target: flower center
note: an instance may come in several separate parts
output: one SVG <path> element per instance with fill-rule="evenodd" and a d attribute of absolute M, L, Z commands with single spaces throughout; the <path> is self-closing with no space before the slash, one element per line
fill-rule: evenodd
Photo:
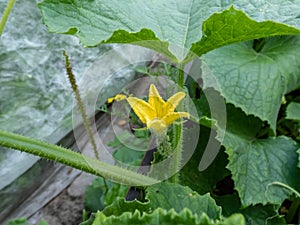
<path fill-rule="evenodd" d="M 157 135 L 161 135 L 165 134 L 166 130 L 167 130 L 167 126 L 165 122 L 160 118 L 155 118 L 149 122 L 147 126 L 150 130 L 155 132 Z"/>

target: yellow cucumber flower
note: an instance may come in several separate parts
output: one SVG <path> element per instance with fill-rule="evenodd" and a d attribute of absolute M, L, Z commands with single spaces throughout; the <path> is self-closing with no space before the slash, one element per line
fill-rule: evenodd
<path fill-rule="evenodd" d="M 153 131 L 157 134 L 164 134 L 166 131 L 168 126 L 178 119 L 182 117 L 189 117 L 189 113 L 185 112 L 173 112 L 179 103 L 185 96 L 185 92 L 179 92 L 170 97 L 167 101 L 164 101 L 160 95 L 154 84 L 151 84 L 149 90 L 148 102 L 138 98 L 134 97 L 128 97 L 127 100 L 133 110 L 142 122 L 146 124 L 147 128 Z"/>

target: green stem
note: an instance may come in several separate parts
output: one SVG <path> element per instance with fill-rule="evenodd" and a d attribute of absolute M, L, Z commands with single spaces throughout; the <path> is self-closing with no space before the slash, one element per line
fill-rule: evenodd
<path fill-rule="evenodd" d="M 98 176 L 102 176 L 112 180 L 116 182 L 134 186 L 145 186 L 153 184 L 160 181 L 154 179 L 135 172 L 124 169 L 92 158 L 62 147 L 20 135 L 0 130 L 0 146 L 6 147 L 29 153 L 33 155 L 39 156 L 46 159 L 64 164 L 88 173 L 90 173 Z"/>
<path fill-rule="evenodd" d="M 181 89 L 182 88 L 184 87 L 184 64 L 180 64 L 177 66 L 178 70 L 178 76 L 177 85 L 179 85 Z"/>
<path fill-rule="evenodd" d="M 182 159 L 182 125 L 180 124 L 174 124 L 173 126 L 173 130 L 174 134 L 173 136 L 174 142 L 173 140 L 174 154 L 173 152 L 174 160 L 174 167 L 173 165 L 174 170 L 174 174 L 170 179 L 171 182 L 174 183 L 179 183 L 179 173 L 178 173 L 181 167 Z"/>
<path fill-rule="evenodd" d="M 6 23 L 8 18 L 10 14 L 14 4 L 16 0 L 9 0 L 9 1 L 3 13 L 3 15 L 0 22 L 0 38 L 2 34 Z"/>
<path fill-rule="evenodd" d="M 174 174 L 170 179 L 171 182 L 175 183 L 179 183 L 179 175 L 178 171 L 180 170 L 182 161 L 182 144 L 183 132 L 183 128 L 182 124 L 174 124 L 173 127 L 174 136 L 173 134 L 174 160 Z M 184 87 L 184 63 L 183 65 L 182 63 L 177 66 L 178 70 L 178 76 L 177 85 L 179 85 L 181 89 L 182 88 Z M 178 106 L 177 110 L 181 111 L 182 106 Z"/>

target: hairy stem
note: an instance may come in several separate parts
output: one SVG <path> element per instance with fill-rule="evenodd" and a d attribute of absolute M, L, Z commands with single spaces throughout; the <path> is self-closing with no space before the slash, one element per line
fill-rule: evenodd
<path fill-rule="evenodd" d="M 14 4 L 16 0 L 9 0 L 9 1 L 6 8 L 5 9 L 3 13 L 3 15 L 0 22 L 0 36 L 2 35 L 5 25 L 10 14 Z"/>
<path fill-rule="evenodd" d="M 71 167 L 78 169 L 82 171 L 107 178 L 119 183 L 135 186 L 145 186 L 153 184 L 160 181 L 154 179 L 135 172 L 124 169 L 86 156 L 68 149 L 64 148 L 58 146 L 20 135 L 0 130 L 0 146 L 6 147 L 14 149 L 35 155 L 53 161 L 58 162 Z"/>
<path fill-rule="evenodd" d="M 77 104 L 81 114 L 85 128 L 86 130 L 94 152 L 96 158 L 99 159 L 99 155 L 98 153 L 96 144 L 90 125 L 86 112 L 83 102 L 81 98 L 80 94 L 76 81 L 75 77 L 72 71 L 72 66 L 71 68 L 69 57 L 65 51 L 63 51 L 63 55 L 65 56 L 66 64 L 66 70 L 69 80 L 70 83 L 76 98 Z"/>
<path fill-rule="evenodd" d="M 179 173 L 178 173 L 181 167 L 182 159 L 182 130 L 183 132 L 182 125 L 180 124 L 174 124 L 173 127 L 173 146 L 174 150 L 173 154 L 174 158 L 174 167 L 173 165 L 174 170 L 174 174 L 170 179 L 171 182 L 175 183 L 179 183 Z"/>
<path fill-rule="evenodd" d="M 179 183 L 179 173 L 178 173 L 181 167 L 182 159 L 182 147 L 183 129 L 182 124 L 174 124 L 173 126 L 173 130 L 174 136 L 173 134 L 174 160 L 174 175 L 170 178 L 171 182 L 175 183 Z M 181 88 L 185 87 L 184 86 L 184 64 L 179 64 L 178 67 L 178 76 L 177 85 Z M 179 105 L 177 108 L 180 112 L 182 107 Z"/>
<path fill-rule="evenodd" d="M 177 85 L 179 85 L 181 89 L 182 88 L 184 87 L 184 64 L 180 64 L 177 66 L 178 70 L 178 76 Z"/>

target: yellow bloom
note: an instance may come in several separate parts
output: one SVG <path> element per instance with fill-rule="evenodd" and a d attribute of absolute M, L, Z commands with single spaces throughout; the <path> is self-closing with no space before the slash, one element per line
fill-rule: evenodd
<path fill-rule="evenodd" d="M 118 94 L 114 97 L 108 98 L 107 103 L 112 103 L 114 101 L 119 101 L 123 100 L 127 98 L 127 96 L 122 94 Z"/>
<path fill-rule="evenodd" d="M 147 102 L 135 97 L 128 97 L 127 100 L 131 107 L 142 122 L 145 123 L 148 129 L 152 130 L 158 134 L 164 134 L 166 131 L 168 126 L 178 119 L 182 117 L 189 117 L 189 113 L 185 112 L 173 112 L 179 103 L 185 96 L 185 92 L 178 92 L 172 96 L 165 102 L 160 95 L 154 84 L 150 84 L 149 93 L 148 102 Z"/>

